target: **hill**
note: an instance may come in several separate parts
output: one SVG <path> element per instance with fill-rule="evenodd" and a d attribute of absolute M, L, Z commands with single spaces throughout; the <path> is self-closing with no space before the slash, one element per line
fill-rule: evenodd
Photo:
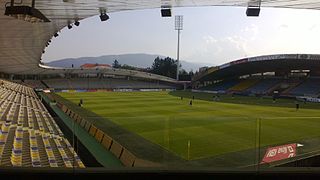
<path fill-rule="evenodd" d="M 141 54 L 124 54 L 120 55 L 108 55 L 96 57 L 87 57 L 73 58 L 69 58 L 53 61 L 45 64 L 49 66 L 60 67 L 70 67 L 74 64 L 74 67 L 79 67 L 83 64 L 87 63 L 112 64 L 115 59 L 117 59 L 120 64 L 125 64 L 136 67 L 143 68 L 151 67 L 154 60 L 158 56 L 163 58 L 166 57 L 161 55 Z M 181 65 L 182 63 L 182 68 L 186 70 L 187 71 L 193 70 L 194 72 L 199 69 L 199 67 L 205 66 L 204 64 L 196 63 L 192 63 L 184 61 L 180 61 Z"/>

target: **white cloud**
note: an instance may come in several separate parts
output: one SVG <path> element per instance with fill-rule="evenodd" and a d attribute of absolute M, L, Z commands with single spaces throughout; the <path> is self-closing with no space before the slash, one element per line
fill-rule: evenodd
<path fill-rule="evenodd" d="M 281 29 L 286 29 L 290 27 L 286 24 L 282 24 L 278 27 Z"/>
<path fill-rule="evenodd" d="M 213 37 L 209 35 L 205 36 L 203 38 L 207 44 L 213 43 L 218 42 L 216 41 L 218 40 Z"/>
<path fill-rule="evenodd" d="M 315 24 L 311 25 L 308 29 L 310 31 L 315 31 L 319 32 L 319 24 Z"/>
<path fill-rule="evenodd" d="M 254 24 L 251 24 L 247 26 L 241 30 L 241 34 L 246 37 L 250 38 L 250 40 L 255 40 L 257 37 L 259 33 L 259 28 L 258 26 Z"/>
<path fill-rule="evenodd" d="M 232 34 L 228 36 L 218 37 L 208 34 L 202 37 L 202 43 L 184 58 L 191 61 L 195 61 L 197 59 L 201 59 L 205 62 L 217 65 L 219 65 L 227 61 L 230 61 L 248 56 L 249 55 L 253 54 L 249 46 L 251 44 L 258 38 L 259 30 L 258 26 L 252 24 L 241 29 L 236 33 Z"/>

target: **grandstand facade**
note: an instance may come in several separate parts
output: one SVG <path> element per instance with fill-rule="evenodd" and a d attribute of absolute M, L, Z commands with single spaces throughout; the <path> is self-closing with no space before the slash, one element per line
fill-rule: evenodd
<path fill-rule="evenodd" d="M 227 63 L 217 67 L 209 68 L 201 73 L 197 74 L 193 80 L 193 86 L 195 90 L 202 90 L 207 92 L 232 94 L 233 93 L 247 95 L 268 95 L 272 96 L 276 94 L 280 96 L 294 97 L 299 96 L 315 97 L 316 98 L 320 96 L 320 55 L 310 54 L 281 54 L 279 55 L 273 55 L 245 58 Z"/>
<path fill-rule="evenodd" d="M 12 80 L 17 83 L 23 84 L 29 87 L 39 90 L 49 90 L 57 92 L 65 90 L 78 90 L 83 92 L 88 90 L 92 91 L 97 90 L 114 91 L 129 90 L 133 90 L 137 91 L 142 90 L 169 90 L 180 89 L 183 87 L 183 83 L 176 83 L 168 82 L 157 80 L 153 80 L 138 78 L 131 78 L 127 76 L 109 77 L 103 78 L 99 77 L 98 79 L 96 74 L 94 77 L 82 77 L 64 78 L 60 77 L 60 78 L 56 76 L 52 78 L 45 78 L 41 80 L 19 79 Z"/>

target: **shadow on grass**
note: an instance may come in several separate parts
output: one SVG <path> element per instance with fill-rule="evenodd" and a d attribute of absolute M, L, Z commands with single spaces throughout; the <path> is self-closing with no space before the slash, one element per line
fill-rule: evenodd
<path fill-rule="evenodd" d="M 188 161 L 183 159 L 171 152 L 163 148 L 159 145 L 151 142 L 142 137 L 137 134 L 127 130 L 108 119 L 100 116 L 92 112 L 80 107 L 73 103 L 63 98 L 58 95 L 54 95 L 56 99 L 69 107 L 74 111 L 105 132 L 133 153 L 139 157 L 148 160 L 161 163 L 172 166 L 172 165 L 176 165 L 180 167 L 188 166 L 195 167 L 193 166 L 202 167 L 240 167 L 246 165 L 250 166 L 259 161 L 255 157 L 257 153 L 255 148 L 246 150 L 223 154 L 212 157 Z M 290 107 L 291 104 L 293 108 L 295 107 L 292 100 L 278 100 L 275 105 L 270 98 L 261 99 L 261 104 L 257 104 L 257 98 L 253 97 L 249 97 L 237 96 L 233 98 L 230 96 L 220 96 L 220 102 L 229 103 L 254 105 L 269 106 Z M 176 91 L 168 93 L 180 99 L 181 96 L 190 99 L 194 98 L 208 101 L 212 101 L 213 95 L 206 93 L 193 93 L 189 91 Z M 267 147 L 260 147 L 262 157 Z M 310 104 L 306 104 L 312 107 L 314 106 L 318 108 L 317 104 Z"/>
<path fill-rule="evenodd" d="M 255 105 L 262 106 L 283 107 L 293 108 L 295 112 L 296 107 L 294 99 L 277 99 L 274 103 L 271 97 L 262 97 L 246 96 L 234 95 L 233 97 L 230 95 L 219 95 L 218 100 L 215 100 L 215 94 L 208 93 L 202 92 L 180 91 L 170 91 L 169 94 L 176 97 L 181 98 L 181 97 L 191 99 L 198 99 L 206 101 L 214 102 L 218 102 L 236 104 Z M 314 103 L 308 102 L 306 103 L 300 102 L 300 108 L 311 109 L 320 109 L 320 104 L 318 103 Z"/>
<path fill-rule="evenodd" d="M 107 134 L 138 157 L 142 159 L 152 161 L 158 163 L 162 163 L 167 164 L 168 162 L 171 164 L 180 164 L 185 163 L 185 160 L 177 156 L 173 153 L 163 148 L 159 145 L 151 142 L 142 137 L 137 134 L 127 130 L 124 128 L 114 123 L 110 120 L 85 109 L 85 108 L 80 107 L 68 100 L 56 94 L 52 94 L 58 103 L 60 102 L 65 105 L 71 109 L 76 113 L 88 121 Z"/>

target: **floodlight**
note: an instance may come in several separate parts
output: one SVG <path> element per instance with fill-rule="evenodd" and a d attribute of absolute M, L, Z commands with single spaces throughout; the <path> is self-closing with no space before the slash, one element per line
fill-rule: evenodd
<path fill-rule="evenodd" d="M 75 24 L 77 26 L 81 25 L 80 24 L 80 22 L 79 21 L 75 21 L 74 25 Z"/>
<path fill-rule="evenodd" d="M 162 9 L 161 10 L 161 16 L 164 17 L 171 17 L 171 9 L 169 8 L 164 8 Z"/>
<path fill-rule="evenodd" d="M 178 44 L 177 48 L 178 46 L 177 50 L 178 48 L 177 53 L 177 66 L 176 79 L 178 82 L 179 78 L 179 54 L 180 44 L 179 46 L 180 42 L 180 32 L 183 28 L 183 16 L 181 15 L 176 15 L 175 18 L 175 30 L 179 31 L 178 32 Z"/>
<path fill-rule="evenodd" d="M 100 7 L 99 9 L 100 15 L 100 19 L 101 21 L 105 21 L 109 19 L 109 17 L 106 12 L 107 12 L 106 8 Z"/>
<path fill-rule="evenodd" d="M 101 13 L 100 18 L 101 21 L 105 21 L 109 19 L 109 16 L 105 13 Z"/>
<path fill-rule="evenodd" d="M 8 7 L 6 3 L 5 15 L 13 17 L 17 19 L 18 19 L 33 23 L 44 22 L 50 22 L 50 20 L 37 9 L 33 6 L 35 6 L 35 0 L 32 0 L 32 6 L 14 6 L 14 0 L 11 0 L 10 5 Z"/>
<path fill-rule="evenodd" d="M 258 17 L 260 12 L 260 7 L 247 7 L 246 14 L 247 16 L 251 16 Z"/>

